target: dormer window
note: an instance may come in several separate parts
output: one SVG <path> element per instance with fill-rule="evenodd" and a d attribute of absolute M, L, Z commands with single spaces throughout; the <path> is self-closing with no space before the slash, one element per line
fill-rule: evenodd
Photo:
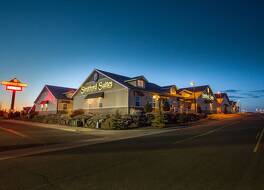
<path fill-rule="evenodd" d="M 176 88 L 175 87 L 171 87 L 170 90 L 170 94 L 171 94 L 175 95 L 176 93 Z"/>
<path fill-rule="evenodd" d="M 144 81 L 142 80 L 137 80 L 137 86 L 143 88 L 144 88 Z"/>
<path fill-rule="evenodd" d="M 129 84 L 134 86 L 137 87 L 141 88 L 145 88 L 145 84 L 148 82 L 144 76 L 137 76 L 139 77 L 129 78 L 131 79 L 124 81 L 128 83 L 129 83 Z"/>

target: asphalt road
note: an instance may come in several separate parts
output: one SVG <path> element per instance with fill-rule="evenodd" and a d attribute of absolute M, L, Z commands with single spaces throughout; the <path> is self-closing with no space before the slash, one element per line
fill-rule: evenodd
<path fill-rule="evenodd" d="M 264 190 L 264 115 L 256 114 L 248 114 L 240 118 L 225 120 L 212 124 L 206 124 L 160 134 L 89 146 L 32 156 L 0 161 L 0 190 L 39 189 L 91 190 L 95 189 L 106 190 L 141 190 L 146 189 L 155 190 L 163 189 L 170 190 L 216 190 L 221 189 L 226 190 L 230 189 L 245 190 Z M 61 143 L 81 138 L 95 138 L 86 134 L 75 134 L 56 130 L 32 128 L 20 125 L 12 126 L 6 123 L 0 122 L 0 127 L 10 128 L 20 132 L 22 137 L 0 129 L 0 147 L 10 146 L 11 141 L 17 146 L 22 145 L 27 141 L 32 144 L 33 140 L 49 143 Z M 25 139 L 24 134 L 32 139 Z"/>

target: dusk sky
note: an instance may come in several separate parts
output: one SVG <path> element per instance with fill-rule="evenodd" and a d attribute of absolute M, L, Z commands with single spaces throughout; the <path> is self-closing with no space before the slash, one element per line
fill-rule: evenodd
<path fill-rule="evenodd" d="M 107 0 L 103 1 L 75 0 L 30 1 L 26 0 L 22 1 L 2 0 L 0 4 L 0 81 L 16 77 L 29 85 L 24 92 L 17 94 L 17 108 L 24 106 L 31 106 L 45 84 L 78 88 L 94 68 L 129 76 L 144 75 L 149 81 L 162 85 L 176 84 L 177 87 L 187 87 L 191 81 L 195 81 L 197 85 L 209 84 L 214 91 L 229 92 L 231 99 L 241 101 L 242 107 L 252 111 L 257 108 L 264 108 L 264 18 L 263 3 L 259 0 L 229 0 L 225 1 L 203 0 L 175 0 L 145 1 L 141 0 L 121 1 Z M 0 95 L 0 101 L 3 107 L 10 105 L 11 93 L 6 91 L 1 86 Z"/>

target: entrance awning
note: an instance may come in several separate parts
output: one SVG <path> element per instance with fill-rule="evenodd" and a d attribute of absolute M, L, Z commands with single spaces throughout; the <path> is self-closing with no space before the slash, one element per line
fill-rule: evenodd
<path fill-rule="evenodd" d="M 104 98 L 104 92 L 99 92 L 97 93 L 89 94 L 84 98 L 86 99 L 99 98 L 99 97 Z"/>
<path fill-rule="evenodd" d="M 40 104 L 48 104 L 50 102 L 47 100 L 43 100 L 45 101 L 41 101 Z"/>

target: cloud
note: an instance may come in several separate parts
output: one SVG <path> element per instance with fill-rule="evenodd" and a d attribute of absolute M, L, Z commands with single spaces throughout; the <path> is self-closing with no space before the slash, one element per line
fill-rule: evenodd
<path fill-rule="evenodd" d="M 242 99 L 246 97 L 240 96 L 230 95 L 229 98 L 234 99 Z"/>
<path fill-rule="evenodd" d="M 250 98 L 255 99 L 264 98 L 264 89 L 256 90 L 247 91 L 243 91 L 235 89 L 228 89 L 224 91 L 222 91 L 229 94 L 229 98 L 232 99 L 239 99 Z"/>
<path fill-rule="evenodd" d="M 264 97 L 264 95 L 256 95 L 253 94 L 249 95 L 249 98 L 255 98 L 255 99 Z"/>
<path fill-rule="evenodd" d="M 256 90 L 250 91 L 248 92 L 257 93 L 264 93 L 264 89 L 260 90 Z"/>
<path fill-rule="evenodd" d="M 240 90 L 232 89 L 226 89 L 228 90 L 224 90 L 223 92 L 228 93 L 235 93 L 240 92 Z"/>

